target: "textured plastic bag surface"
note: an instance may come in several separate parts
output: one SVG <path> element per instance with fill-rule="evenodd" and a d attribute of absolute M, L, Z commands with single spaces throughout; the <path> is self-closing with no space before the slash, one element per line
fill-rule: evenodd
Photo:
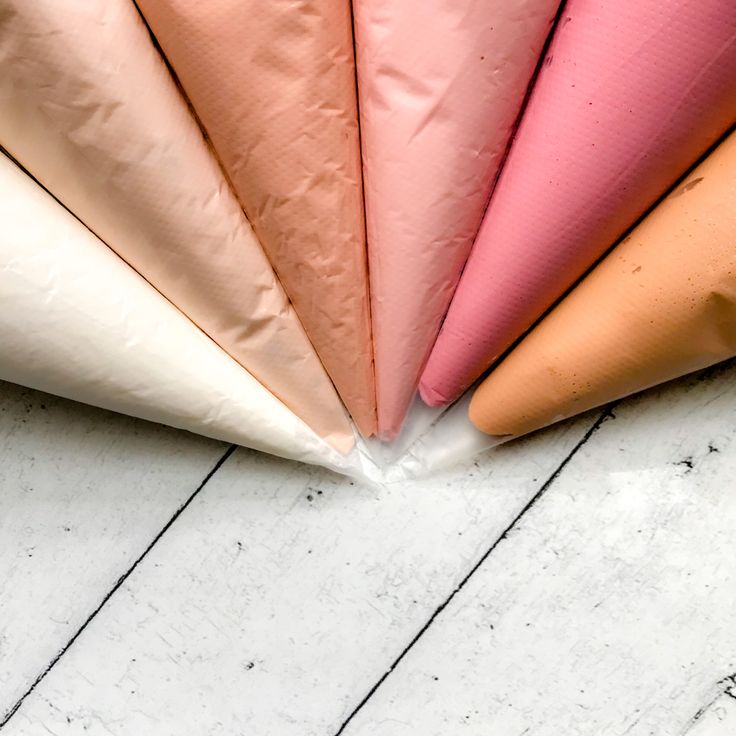
<path fill-rule="evenodd" d="M 496 435 L 518 435 L 736 355 L 736 134 L 732 134 L 698 167 L 538 325 L 476 391 L 471 406 L 471 418 L 480 429 Z"/>
<path fill-rule="evenodd" d="M 131 0 L 4 0 L 0 21 L 0 143 L 85 224 L 320 434 L 342 448 L 350 446 L 352 435 L 347 418 L 331 384 L 237 202 Z"/>
<path fill-rule="evenodd" d="M 563 10 L 555 35 L 442 329 L 421 380 L 421 396 L 433 406 L 448 403 L 461 394 L 679 178 L 736 120 L 736 4 L 731 0 L 570 0 Z"/>
<path fill-rule="evenodd" d="M 0 319 L 0 378 L 64 397 L 297 460 L 325 465 L 345 472 L 345 461 L 248 373 L 4 155 L 0 157 Z"/>
<path fill-rule="evenodd" d="M 366 436 L 376 432 L 374 384 L 350 0 L 306 0 L 296 3 L 252 0 L 139 0 L 139 4 L 208 134 L 253 225 L 326 368 L 359 429 Z"/>
<path fill-rule="evenodd" d="M 469 425 L 466 406 L 443 412 L 417 404 L 398 442 L 389 446 L 360 438 L 347 456 L 336 452 L 63 207 L 5 156 L 0 155 L 0 214 L 3 224 L 0 242 L 0 378 L 85 403 L 307 463 L 321 465 L 365 483 L 378 485 L 421 477 L 467 458 L 495 442 Z"/>
<path fill-rule="evenodd" d="M 354 5 L 373 323 L 379 434 L 391 440 L 397 435 L 415 393 L 421 371 L 432 346 L 475 237 L 514 124 L 558 5 L 558 0 L 526 0 L 504 3 L 460 0 L 357 0 Z"/>

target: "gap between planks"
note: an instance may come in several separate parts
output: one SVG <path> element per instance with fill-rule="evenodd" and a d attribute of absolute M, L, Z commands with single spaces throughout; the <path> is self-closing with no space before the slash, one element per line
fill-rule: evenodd
<path fill-rule="evenodd" d="M 696 729 L 700 723 L 702 718 L 721 698 L 726 697 L 736 700 L 736 672 L 725 677 L 717 682 L 714 689 L 715 693 L 694 715 L 688 722 L 681 733 L 686 734 Z"/>
<path fill-rule="evenodd" d="M 609 419 L 616 419 L 613 410 L 618 402 L 614 402 L 605 408 L 585 434 L 509 524 L 484 553 L 442 603 L 438 606 L 430 617 L 408 644 L 396 658 L 390 666 L 350 713 L 334 735 L 341 736 L 352 720 L 362 709 L 415 645 L 427 631 L 436 619 L 488 559 L 499 545 L 505 540 L 527 513 L 549 489 L 570 461 L 577 453 L 593 436 L 604 422 Z"/>
<path fill-rule="evenodd" d="M 0 731 L 9 722 L 25 700 L 31 694 L 80 636 L 115 593 L 126 581 L 162 537 L 200 493 L 212 478 L 237 449 L 237 445 L 231 445 L 208 473 L 203 480 L 166 523 L 123 575 L 116 582 L 103 598 L 99 604 L 89 615 L 81 626 L 38 676 L 26 691 L 16 702 L 0 722 Z"/>
<path fill-rule="evenodd" d="M 496 549 L 501 542 L 505 540 L 525 515 L 549 489 L 569 462 L 592 437 L 606 420 L 615 417 L 612 404 L 603 411 L 581 439 L 573 448 L 515 517 L 432 614 L 384 673 L 342 723 L 335 736 L 341 736 L 353 718 L 357 715 L 443 611 Z M 194 500 L 238 447 L 232 444 L 205 477 L 199 485 L 177 510 L 125 573 L 120 577 L 80 627 L 17 701 L 0 722 L 0 731 L 9 722 L 26 699 L 32 693 L 75 642 L 115 593 L 126 581 L 162 537 Z"/>

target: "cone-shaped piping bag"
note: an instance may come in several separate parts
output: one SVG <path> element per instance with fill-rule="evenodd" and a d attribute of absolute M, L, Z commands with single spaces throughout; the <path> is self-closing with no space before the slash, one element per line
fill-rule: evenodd
<path fill-rule="evenodd" d="M 131 0 L 5 0 L 0 17 L 0 143 L 71 211 L 214 340 L 321 435 L 344 447 L 352 435 L 343 407 L 223 175 Z"/>
<path fill-rule="evenodd" d="M 0 345 L 0 378 L 61 396 L 294 459 L 331 466 L 340 463 L 340 457 L 288 409 L 39 186 L 6 158 L 0 155 Z"/>
<path fill-rule="evenodd" d="M 137 2 L 154 32 L 210 138 L 261 241 L 341 397 L 364 436 L 374 434 L 376 427 L 373 369 L 350 0 L 302 0 L 288 3 L 261 0 L 141 0 Z"/>
<path fill-rule="evenodd" d="M 544 319 L 478 388 L 470 406 L 470 418 L 478 428 L 493 435 L 518 435 L 736 355 L 736 133 L 732 135 L 693 172 Z"/>
<path fill-rule="evenodd" d="M 445 321 L 422 378 L 420 392 L 431 405 L 447 404 L 471 384 L 645 212 L 736 120 L 736 4 L 731 0 L 569 0 L 562 12 L 554 38 Z"/>
<path fill-rule="evenodd" d="M 388 440 L 398 434 L 478 228 L 510 135 L 559 3 L 555 0 L 496 3 L 461 0 L 358 0 L 355 4 L 356 41 L 375 355 L 379 434 Z"/>

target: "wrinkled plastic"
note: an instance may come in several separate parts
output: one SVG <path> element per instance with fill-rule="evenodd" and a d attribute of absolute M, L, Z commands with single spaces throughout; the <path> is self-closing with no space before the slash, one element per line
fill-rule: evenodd
<path fill-rule="evenodd" d="M 351 15 L 350 0 L 306 0 L 289 3 L 259 0 L 138 0 L 138 4 L 154 32 L 210 138 L 263 245 L 339 393 L 361 432 L 366 436 L 376 433 L 374 386 Z"/>
<path fill-rule="evenodd" d="M 493 435 L 520 435 L 591 408 L 729 358 L 736 356 L 736 133 L 732 135 L 692 173 L 560 303 L 500 365 L 474 394 L 469 416 L 478 428 Z"/>
<path fill-rule="evenodd" d="M 0 268 L 0 378 L 74 400 L 307 463 L 320 465 L 374 486 L 407 481 L 447 468 L 498 442 L 474 429 L 467 418 L 467 407 L 459 405 L 445 412 L 416 404 L 399 442 L 391 446 L 359 437 L 351 452 L 342 456 L 318 436 L 43 189 L 6 157 L 0 157 Z"/>
<path fill-rule="evenodd" d="M 731 0 L 569 0 L 564 8 L 554 38 L 445 321 L 422 378 L 419 392 L 430 405 L 448 404 L 470 385 L 646 211 L 736 120 L 736 4 Z"/>
<path fill-rule="evenodd" d="M 410 411 L 399 439 L 399 444 L 388 445 L 373 439 L 358 438 L 352 451 L 341 459 L 340 467 L 334 469 L 363 483 L 379 487 L 421 479 L 450 470 L 459 464 L 470 460 L 477 455 L 504 442 L 507 438 L 493 437 L 476 429 L 468 418 L 468 405 L 471 398 L 469 394 L 450 408 L 430 410 L 431 414 L 417 411 L 414 405 Z"/>
<path fill-rule="evenodd" d="M 442 411 L 433 422 L 384 473 L 384 483 L 397 482 L 430 476 L 447 470 L 505 442 L 508 438 L 491 436 L 476 429 L 468 419 L 468 409 L 472 393 L 468 393 L 452 406 Z"/>
<path fill-rule="evenodd" d="M 421 373 L 475 237 L 514 124 L 559 3 L 555 0 L 492 3 L 470 0 L 357 0 L 354 5 L 374 341 L 379 434 L 385 439 L 395 439 L 414 396 Z"/>
<path fill-rule="evenodd" d="M 345 461 L 278 400 L 11 161 L 0 154 L 0 340 L 0 378 L 72 399 L 304 462 L 317 463 L 345 472 Z"/>
<path fill-rule="evenodd" d="M 352 442 L 352 433 L 344 409 L 240 208 L 131 0 L 5 0 L 0 17 L 0 143 L 70 210 L 214 340 L 326 439 L 346 450 Z"/>

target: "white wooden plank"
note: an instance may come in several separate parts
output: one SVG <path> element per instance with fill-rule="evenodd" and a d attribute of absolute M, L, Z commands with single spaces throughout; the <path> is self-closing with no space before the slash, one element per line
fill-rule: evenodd
<path fill-rule="evenodd" d="M 698 711 L 682 732 L 688 736 L 733 736 L 736 732 L 736 695 L 733 686 L 727 689 L 704 708 Z"/>
<path fill-rule="evenodd" d="M 207 474 L 227 448 L 223 444 L 0 382 L 0 721 L 64 645 Z"/>
<path fill-rule="evenodd" d="M 724 689 L 724 679 L 736 673 L 736 576 L 734 561 L 736 534 L 736 369 L 722 369 L 706 381 L 690 380 L 624 404 L 571 461 L 550 489 L 500 544 L 343 732 L 345 736 L 525 735 L 676 736 L 693 728 L 693 716 Z M 703 734 L 736 733 L 734 729 Z"/>
<path fill-rule="evenodd" d="M 134 736 L 188 734 L 322 735 L 333 733 L 357 702 L 581 438 L 595 419 L 590 416 L 489 454 L 479 463 L 427 481 L 379 490 L 364 488 L 324 471 L 239 450 L 172 527 L 8 723 L 1 734 L 130 734 Z"/>

